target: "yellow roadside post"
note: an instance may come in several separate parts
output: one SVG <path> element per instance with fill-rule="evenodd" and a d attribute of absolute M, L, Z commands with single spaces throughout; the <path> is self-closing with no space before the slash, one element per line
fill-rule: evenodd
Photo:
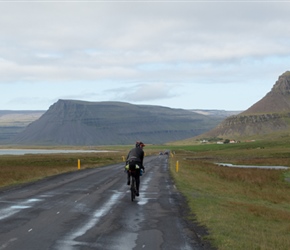
<path fill-rule="evenodd" d="M 125 157 L 123 156 L 122 155 L 123 161 L 125 161 Z"/>
<path fill-rule="evenodd" d="M 179 170 L 179 163 L 180 162 L 176 161 L 176 172 L 180 171 Z"/>
<path fill-rule="evenodd" d="M 80 165 L 80 159 L 78 159 L 78 168 L 79 170 L 81 166 Z"/>

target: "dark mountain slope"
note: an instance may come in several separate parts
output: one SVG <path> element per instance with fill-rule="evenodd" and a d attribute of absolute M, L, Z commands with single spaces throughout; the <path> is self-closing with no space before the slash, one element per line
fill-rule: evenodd
<path fill-rule="evenodd" d="M 226 119 L 214 129 L 201 136 L 207 137 L 225 137 L 232 138 L 244 136 L 263 135 L 278 131 L 287 132 L 290 130 L 290 70 L 281 75 L 274 85 L 271 91 L 263 98 L 248 109 L 238 115 L 231 116 Z"/>
<path fill-rule="evenodd" d="M 144 105 L 133 105 L 128 103 L 114 102 L 89 102 L 70 100 L 60 100 L 51 106 L 48 111 L 37 120 L 33 122 L 22 132 L 15 137 L 12 142 L 13 144 L 34 145 L 106 145 L 131 144 L 140 139 L 146 143 L 160 144 L 170 141 L 179 140 L 195 136 L 211 129 L 217 125 L 221 120 L 216 118 L 209 117 L 185 110 L 179 109 L 173 109 L 165 107 Z"/>

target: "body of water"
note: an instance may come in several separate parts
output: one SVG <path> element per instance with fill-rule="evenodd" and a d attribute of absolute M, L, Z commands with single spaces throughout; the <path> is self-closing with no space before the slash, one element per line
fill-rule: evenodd
<path fill-rule="evenodd" d="M 47 149 L 0 149 L 0 155 L 16 155 L 35 154 L 58 154 L 71 153 L 95 153 L 108 152 L 110 151 L 100 150 L 65 150 Z"/>
<path fill-rule="evenodd" d="M 220 166 L 221 166 L 237 168 L 250 168 L 267 169 L 275 169 L 279 170 L 284 169 L 289 169 L 289 167 L 285 166 L 263 166 L 247 165 L 236 165 L 228 163 L 215 163 Z"/>

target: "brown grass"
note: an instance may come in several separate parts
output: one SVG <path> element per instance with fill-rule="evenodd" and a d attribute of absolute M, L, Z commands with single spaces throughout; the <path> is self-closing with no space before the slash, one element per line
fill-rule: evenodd
<path fill-rule="evenodd" d="M 37 180 L 49 176 L 55 175 L 66 172 L 74 171 L 78 171 L 78 159 L 80 159 L 81 165 L 81 169 L 98 167 L 112 164 L 122 162 L 127 155 L 130 148 L 132 147 L 126 146 L 111 146 L 106 148 L 109 152 L 92 153 L 46 154 L 30 154 L 18 156 L 12 155 L 6 155 L 0 156 L 0 187 L 18 184 Z M 150 147 L 145 149 L 146 155 L 157 154 L 158 150 Z"/>
<path fill-rule="evenodd" d="M 118 162 L 122 162 L 125 152 L 121 151 L 120 152 L 102 153 L 74 154 L 56 154 L 32 155 L 14 156 L 0 156 L 0 187 L 12 185 L 36 180 L 49 176 L 72 171 L 78 171 L 78 159 L 80 159 L 81 165 L 81 169 L 97 167 L 112 164 Z"/>

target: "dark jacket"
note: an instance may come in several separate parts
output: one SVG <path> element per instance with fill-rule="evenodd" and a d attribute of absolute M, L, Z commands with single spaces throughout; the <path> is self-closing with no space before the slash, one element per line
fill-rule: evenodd
<path fill-rule="evenodd" d="M 131 149 L 127 156 L 126 160 L 126 164 L 130 164 L 131 163 L 139 165 L 142 169 L 144 168 L 143 163 L 144 156 L 144 152 L 142 148 L 138 147 L 134 147 L 136 148 Z"/>

